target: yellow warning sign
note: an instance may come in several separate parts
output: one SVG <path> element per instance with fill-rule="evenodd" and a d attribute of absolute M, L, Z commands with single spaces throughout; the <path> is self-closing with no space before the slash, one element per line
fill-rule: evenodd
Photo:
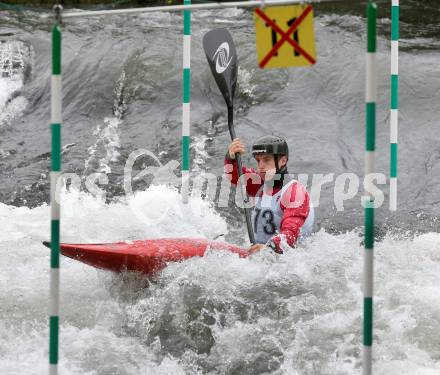
<path fill-rule="evenodd" d="M 313 10 L 312 6 L 295 5 L 293 6 L 267 7 L 263 9 L 257 8 L 254 13 L 256 37 L 256 45 L 258 61 L 260 68 L 278 68 L 296 66 L 304 66 L 316 64 L 316 53 L 314 33 L 314 29 Z"/>

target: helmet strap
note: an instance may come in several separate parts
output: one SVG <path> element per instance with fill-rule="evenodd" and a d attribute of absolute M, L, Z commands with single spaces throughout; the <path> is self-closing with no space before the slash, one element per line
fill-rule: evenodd
<path fill-rule="evenodd" d="M 274 155 L 274 158 L 276 170 L 276 175 L 279 176 L 279 179 L 274 179 L 274 187 L 278 187 L 280 188 L 283 186 L 284 182 L 284 177 L 287 170 L 286 166 L 283 166 L 281 171 L 280 169 L 279 166 L 279 155 L 275 154 L 277 155 Z"/>

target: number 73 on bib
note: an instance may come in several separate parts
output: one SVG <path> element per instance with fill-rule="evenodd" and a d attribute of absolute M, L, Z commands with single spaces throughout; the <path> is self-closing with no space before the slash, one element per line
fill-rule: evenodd
<path fill-rule="evenodd" d="M 257 8 L 254 14 L 256 38 L 256 45 L 258 61 L 260 68 L 279 68 L 312 65 L 316 63 L 316 52 L 314 32 L 313 8 L 309 5 L 297 5 L 293 6 L 269 7 L 263 9 Z"/>

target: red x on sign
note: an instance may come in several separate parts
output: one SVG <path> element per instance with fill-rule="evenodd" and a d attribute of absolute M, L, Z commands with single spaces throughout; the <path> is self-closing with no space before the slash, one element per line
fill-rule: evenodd
<path fill-rule="evenodd" d="M 294 40 L 290 36 L 297 30 L 299 26 L 304 20 L 307 16 L 312 10 L 312 6 L 308 5 L 301 14 L 291 25 L 285 33 L 272 19 L 271 19 L 259 8 L 256 9 L 256 14 L 264 20 L 268 26 L 269 26 L 277 33 L 281 36 L 281 39 L 276 42 L 271 50 L 267 54 L 259 63 L 260 68 L 264 68 L 273 56 L 274 57 L 277 53 L 277 52 L 284 43 L 287 42 L 293 47 L 293 49 L 301 55 L 308 61 L 312 64 L 316 64 L 316 59 L 314 58 L 306 51 Z"/>

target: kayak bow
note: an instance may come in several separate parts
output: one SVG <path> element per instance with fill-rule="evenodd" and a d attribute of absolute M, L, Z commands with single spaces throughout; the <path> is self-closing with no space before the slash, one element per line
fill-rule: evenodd
<path fill-rule="evenodd" d="M 63 255 L 100 269 L 108 270 L 116 272 L 129 271 L 135 271 L 144 273 L 150 275 L 164 268 L 170 262 L 177 262 L 197 256 L 203 257 L 207 250 L 222 251 L 227 251 L 238 254 L 241 257 L 245 257 L 249 254 L 246 249 L 221 241 L 213 241 L 206 239 L 182 238 L 161 238 L 163 239 L 138 240 L 127 242 L 92 244 L 72 244 L 60 243 L 60 250 Z M 45 246 L 50 247 L 50 242 L 42 242 Z"/>

